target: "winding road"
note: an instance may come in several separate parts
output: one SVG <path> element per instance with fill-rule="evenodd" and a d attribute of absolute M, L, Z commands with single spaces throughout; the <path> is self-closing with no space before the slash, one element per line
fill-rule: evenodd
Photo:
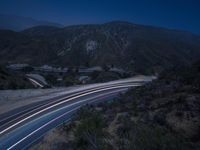
<path fill-rule="evenodd" d="M 105 83 L 95 84 L 86 85 L 72 90 L 67 91 L 66 94 L 30 104 L 7 112 L 3 114 L 0 114 L 0 150 L 9 149 L 7 150 L 15 149 L 13 150 L 23 149 L 27 149 L 33 144 L 37 141 L 46 133 L 50 130 L 62 124 L 71 120 L 74 114 L 78 109 L 84 105 L 94 103 L 110 100 L 116 97 L 119 93 L 124 92 L 128 89 L 133 87 L 140 86 L 148 82 L 152 81 L 155 77 L 148 77 L 140 80 L 132 78 L 115 81 Z"/>

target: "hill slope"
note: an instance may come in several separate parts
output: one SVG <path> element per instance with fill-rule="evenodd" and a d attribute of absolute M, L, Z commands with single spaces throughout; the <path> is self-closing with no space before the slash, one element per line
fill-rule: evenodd
<path fill-rule="evenodd" d="M 21 89 L 30 88 L 34 88 L 34 86 L 23 76 L 16 74 L 14 74 L 10 72 L 1 66 L 0 67 L 0 90 L 15 89 Z"/>
<path fill-rule="evenodd" d="M 152 72 L 152 70 L 158 71 L 163 68 L 168 68 L 177 65 L 189 65 L 191 62 L 200 58 L 200 37 L 187 32 L 159 28 L 148 26 L 138 25 L 126 22 L 111 22 L 106 24 L 94 25 L 83 25 L 71 26 L 63 28 L 59 28 L 46 26 L 40 26 L 28 29 L 22 32 L 0 31 L 0 56 L 1 58 L 0 63 L 10 62 L 11 63 L 29 63 L 38 65 L 45 64 L 53 64 L 65 66 L 81 66 L 88 65 L 92 66 L 97 65 L 112 65 L 136 72 Z"/>

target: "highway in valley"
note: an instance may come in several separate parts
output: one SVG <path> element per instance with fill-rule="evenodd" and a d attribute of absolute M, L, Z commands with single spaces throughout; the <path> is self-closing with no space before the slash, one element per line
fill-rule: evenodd
<path fill-rule="evenodd" d="M 64 123 L 70 122 L 73 116 L 78 109 L 83 106 L 87 104 L 99 103 L 99 102 L 111 100 L 117 96 L 118 94 L 126 91 L 130 88 L 136 87 L 152 81 L 155 77 L 147 77 L 149 78 L 140 79 L 132 78 L 115 81 L 105 83 L 93 84 L 81 86 L 71 90 L 65 92 L 65 94 L 38 102 L 32 103 L 28 105 L 14 109 L 3 114 L 0 114 L 0 150 L 9 149 L 7 150 L 23 149 L 27 149 L 38 140 L 46 133 L 50 130 Z"/>

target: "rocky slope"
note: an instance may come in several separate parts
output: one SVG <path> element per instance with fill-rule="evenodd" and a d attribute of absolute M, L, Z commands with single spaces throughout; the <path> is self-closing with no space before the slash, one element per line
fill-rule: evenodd
<path fill-rule="evenodd" d="M 45 64 L 49 64 L 65 66 L 84 66 L 107 65 L 112 65 L 136 72 L 145 73 L 159 72 L 164 68 L 169 68 L 178 65 L 187 65 L 200 58 L 200 37 L 187 32 L 166 29 L 148 26 L 139 25 L 126 22 L 117 21 L 104 24 L 94 25 L 83 25 L 71 26 L 63 28 L 59 28 L 46 26 L 40 26 L 28 29 L 22 32 L 16 32 L 5 30 L 0 30 L 0 56 L 1 58 L 0 63 L 28 63 L 38 65 Z"/>

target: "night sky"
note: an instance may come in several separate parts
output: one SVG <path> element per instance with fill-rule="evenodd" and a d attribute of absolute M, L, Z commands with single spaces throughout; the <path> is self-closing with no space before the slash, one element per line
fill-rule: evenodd
<path fill-rule="evenodd" d="M 194 33 L 200 34 L 200 0 L 0 0 L 0 14 L 13 14 L 21 16 L 31 17 L 35 19 L 42 20 L 46 20 L 59 23 L 66 25 L 77 24 L 102 23 L 116 20 L 129 21 L 134 23 L 141 24 L 157 26 L 170 28 L 179 29 L 190 31 Z"/>

